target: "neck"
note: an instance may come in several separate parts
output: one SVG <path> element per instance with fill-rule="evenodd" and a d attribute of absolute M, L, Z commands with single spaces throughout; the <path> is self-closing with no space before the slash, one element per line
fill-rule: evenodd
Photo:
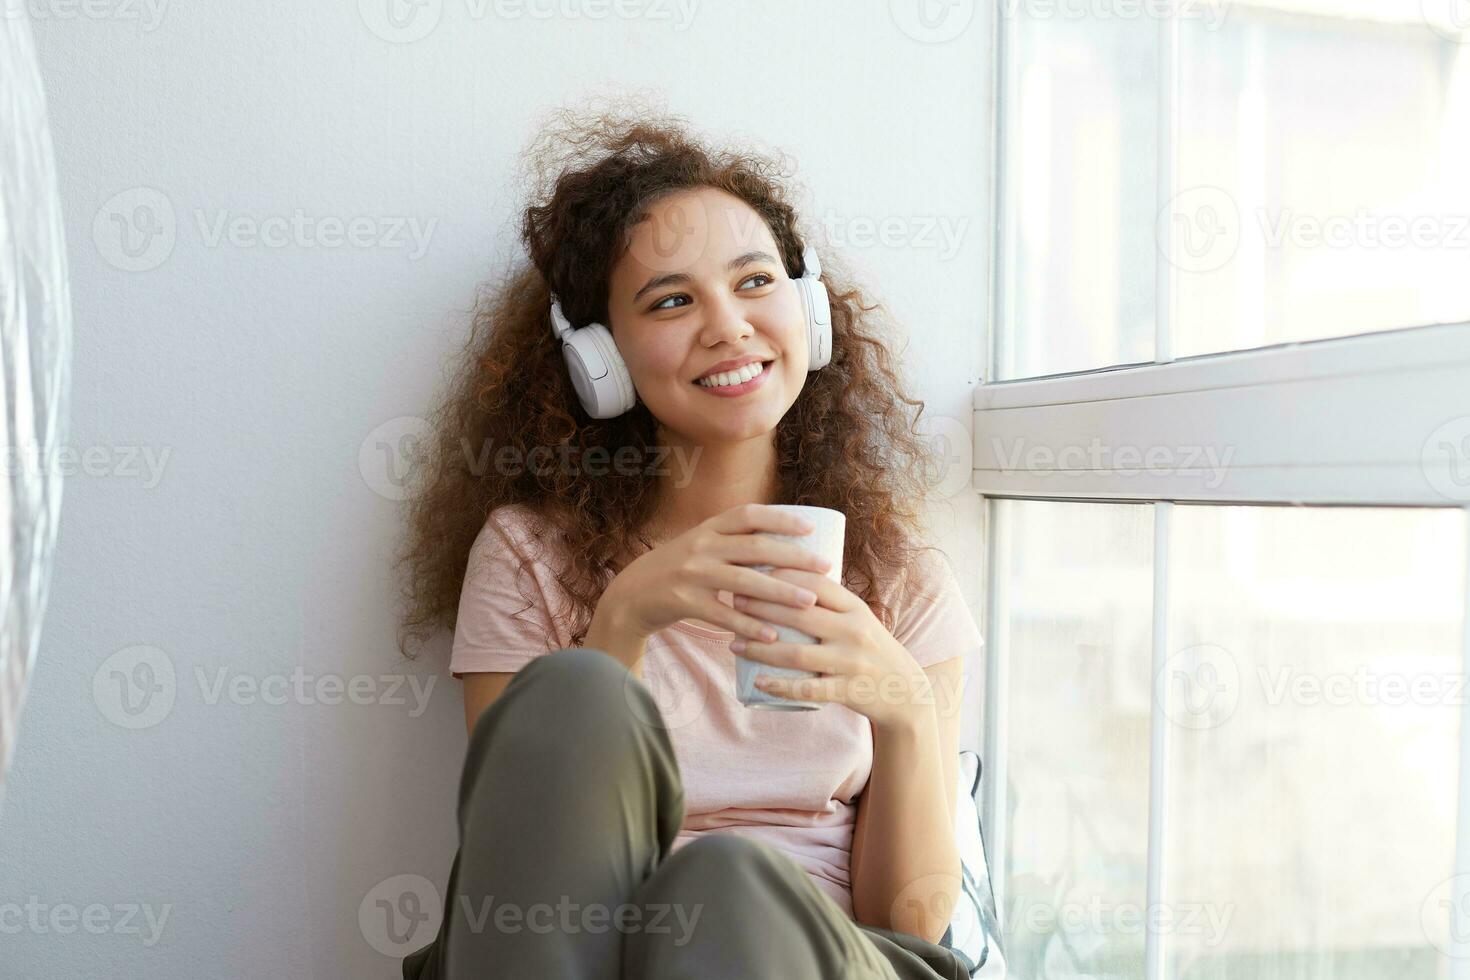
<path fill-rule="evenodd" d="M 775 503 L 778 487 L 774 432 L 745 441 L 715 445 L 695 445 L 663 431 L 664 443 L 671 449 L 670 462 L 660 480 L 658 510 L 651 530 L 657 539 L 666 540 L 681 534 L 698 524 L 735 506 L 750 503 Z"/>

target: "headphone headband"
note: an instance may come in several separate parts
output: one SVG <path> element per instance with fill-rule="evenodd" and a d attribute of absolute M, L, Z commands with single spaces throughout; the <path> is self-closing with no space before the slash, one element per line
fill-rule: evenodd
<path fill-rule="evenodd" d="M 558 298 L 553 293 L 550 298 L 550 313 L 554 337 L 565 342 L 568 334 L 572 333 L 572 327 L 562 311 Z"/>

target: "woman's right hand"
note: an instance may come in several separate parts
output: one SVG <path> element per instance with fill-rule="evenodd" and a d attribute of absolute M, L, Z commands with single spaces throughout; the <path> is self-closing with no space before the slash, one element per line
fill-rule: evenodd
<path fill-rule="evenodd" d="M 829 560 L 790 542 L 781 541 L 752 532 L 768 532 L 797 536 L 810 533 L 811 525 L 795 514 L 766 505 L 744 504 L 730 509 L 653 548 L 627 565 L 606 588 L 598 606 L 610 601 L 620 604 L 621 620 L 642 639 L 683 619 L 696 618 L 754 640 L 774 641 L 776 634 L 768 623 L 736 610 L 718 599 L 720 590 L 804 608 L 816 604 L 815 594 L 745 565 L 768 565 L 827 573 L 831 568 Z"/>

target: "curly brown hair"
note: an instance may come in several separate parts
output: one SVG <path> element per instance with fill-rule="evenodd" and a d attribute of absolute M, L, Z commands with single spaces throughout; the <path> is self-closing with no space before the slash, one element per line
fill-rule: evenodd
<path fill-rule="evenodd" d="M 520 503 L 536 514 L 561 553 L 578 557 L 566 563 L 574 643 L 581 645 L 602 591 L 630 557 L 652 546 L 643 534 L 658 512 L 658 478 L 619 467 L 594 477 L 578 468 L 485 466 L 483 461 L 506 446 L 524 460 L 538 447 L 553 447 L 578 459 L 597 449 L 612 457 L 625 446 L 647 459 L 657 451 L 657 422 L 641 401 L 619 418 L 594 420 L 580 406 L 548 318 L 551 286 L 571 323 L 606 322 L 610 275 L 634 226 L 666 195 L 698 188 L 720 189 L 744 201 L 767 223 L 789 276 L 803 274 L 803 238 L 784 183 L 793 176 L 785 161 L 748 149 L 709 147 L 682 117 L 642 109 L 626 117 L 613 110 L 554 112 L 527 149 L 533 200 L 521 218 L 520 236 L 530 258 L 478 293 L 463 358 L 428 422 L 435 436 L 421 447 L 406 508 L 406 540 L 398 555 L 405 601 L 398 638 L 405 657 L 440 628 L 453 629 L 472 544 L 494 509 Z M 879 593 L 884 570 L 906 569 L 918 551 L 920 507 L 928 489 L 926 446 L 913 430 L 925 403 L 905 396 L 878 318 L 881 308 L 850 282 L 840 261 L 823 256 L 823 278 L 831 297 L 832 351 L 829 365 L 808 375 L 798 398 L 775 429 L 778 503 L 830 507 L 847 515 L 843 581 L 892 630 L 895 612 Z"/>

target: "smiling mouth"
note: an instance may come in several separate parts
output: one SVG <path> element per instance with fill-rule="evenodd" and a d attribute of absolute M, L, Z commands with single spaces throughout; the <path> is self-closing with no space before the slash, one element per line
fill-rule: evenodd
<path fill-rule="evenodd" d="M 756 362 L 734 371 L 720 373 L 691 382 L 699 387 L 712 389 L 735 388 L 759 378 L 767 372 L 773 361 Z"/>

